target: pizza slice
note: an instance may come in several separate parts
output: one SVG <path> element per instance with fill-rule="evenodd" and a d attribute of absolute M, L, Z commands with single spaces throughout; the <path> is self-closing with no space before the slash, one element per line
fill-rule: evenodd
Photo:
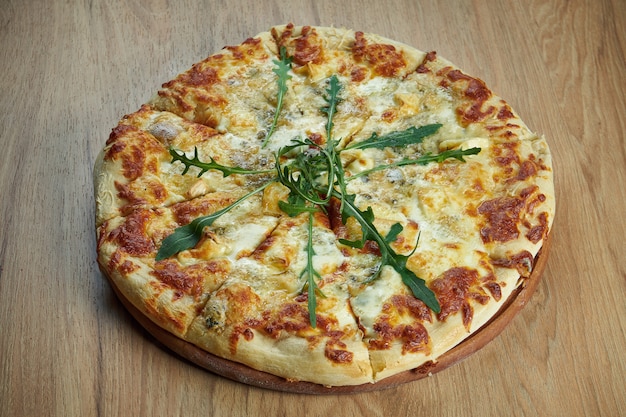
<path fill-rule="evenodd" d="M 255 170 L 262 171 L 270 166 L 271 162 L 252 157 L 243 151 L 233 149 L 246 148 L 239 139 L 229 134 L 221 134 L 212 128 L 186 120 L 172 113 L 156 110 L 146 105 L 136 112 L 124 117 L 117 127 L 113 129 L 105 146 L 98 156 L 94 170 L 94 178 L 96 198 L 96 224 L 100 225 L 104 221 L 119 216 L 125 216 L 139 209 L 165 207 L 210 193 L 235 191 L 244 185 L 240 177 L 212 169 L 205 173 L 195 167 L 189 175 L 180 175 L 189 168 L 180 161 L 196 157 L 211 162 L 216 166 L 221 165 L 241 168 L 245 171 Z M 172 148 L 176 150 L 178 158 L 173 160 Z"/>
<path fill-rule="evenodd" d="M 352 262 L 338 248 L 332 231 L 316 220 L 311 240 L 315 242 L 315 256 L 308 261 L 304 245 L 308 241 L 307 214 L 295 218 L 285 217 L 269 237 L 249 256 L 238 259 L 228 280 L 216 291 L 210 294 L 202 312 L 192 324 L 186 339 L 203 349 L 229 359 L 292 381 L 313 381 L 325 385 L 357 385 L 373 381 L 368 350 L 362 339 L 362 332 L 352 312 L 346 290 L 349 278 L 344 269 Z M 316 273 L 314 281 L 309 280 L 308 273 Z M 311 307 L 316 315 L 311 319 Z M 315 297 L 313 307 L 310 297 Z"/>
<path fill-rule="evenodd" d="M 198 243 L 191 249 L 180 253 L 175 257 L 160 260 L 156 259 L 157 251 L 164 239 L 177 228 L 189 224 L 193 219 L 214 214 L 231 205 L 237 198 L 237 194 L 222 192 L 206 194 L 195 199 L 173 204 L 167 208 L 137 209 L 127 216 L 120 216 L 104 221 L 97 230 L 99 261 L 100 267 L 127 299 L 144 314 L 161 326 L 181 337 L 185 335 L 187 328 L 206 302 L 207 294 L 219 288 L 232 272 L 234 260 L 250 253 L 268 237 L 279 222 L 277 217 L 260 209 L 262 197 L 252 198 L 217 218 L 213 226 L 204 230 Z"/>

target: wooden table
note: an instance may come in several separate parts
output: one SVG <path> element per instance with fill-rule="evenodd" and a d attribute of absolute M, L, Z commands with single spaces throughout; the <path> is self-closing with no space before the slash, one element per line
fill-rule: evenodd
<path fill-rule="evenodd" d="M 447 416 L 506 415 L 611 416 L 626 415 L 626 115 L 626 5 L 622 0 L 446 1 L 266 1 L 188 1 L 32 1 L 3 1 L 0 10 L 0 362 L 0 416 L 241 416 L 246 415 Z M 292 21 L 297 24 L 330 25 L 374 32 L 428 50 L 435 50 L 487 84 L 510 103 L 533 129 L 547 137 L 554 155 L 558 206 L 551 253 L 545 273 L 533 298 L 502 334 L 482 350 L 436 376 L 379 392 L 340 396 L 306 396 L 259 389 L 218 377 L 173 355 L 157 343 L 123 309 L 97 267 L 95 258 L 94 211 L 91 173 L 94 158 L 120 117 L 137 109 L 165 81 L 211 53 L 278 24 Z"/>

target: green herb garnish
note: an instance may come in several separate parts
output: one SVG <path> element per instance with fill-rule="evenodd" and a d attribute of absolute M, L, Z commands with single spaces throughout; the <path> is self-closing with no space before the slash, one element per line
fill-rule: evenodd
<path fill-rule="evenodd" d="M 414 159 L 406 158 L 346 177 L 340 156 L 342 151 L 357 149 L 400 147 L 421 143 L 424 138 L 437 132 L 442 125 L 437 124 L 415 127 L 379 136 L 375 133 L 364 141 L 352 143 L 343 149 L 338 148 L 341 141 L 333 138 L 334 118 L 336 114 L 342 88 L 337 76 L 329 77 L 324 99 L 328 104 L 319 110 L 326 115 L 326 144 L 318 144 L 309 139 L 296 139 L 275 152 L 274 176 L 270 178 L 260 187 L 241 197 L 230 205 L 210 215 L 201 217 L 184 226 L 178 228 L 164 240 L 157 254 L 157 260 L 165 259 L 183 250 L 193 248 L 200 240 L 205 227 L 209 226 L 218 218 L 251 196 L 261 191 L 273 182 L 279 182 L 289 189 L 288 201 L 279 201 L 279 208 L 291 217 L 304 214 L 308 216 L 306 255 L 307 263 L 299 277 L 304 282 L 301 292 L 307 292 L 308 298 L 309 319 L 312 327 L 316 327 L 317 295 L 324 296 L 317 283 L 323 278 L 313 265 L 315 253 L 313 235 L 314 213 L 319 211 L 327 213 L 331 199 L 339 200 L 341 217 L 344 224 L 352 217 L 361 226 L 362 238 L 356 241 L 340 239 L 338 243 L 355 248 L 363 248 L 367 241 L 375 242 L 380 250 L 380 260 L 374 274 L 365 281 L 367 283 L 377 279 L 385 265 L 394 269 L 414 295 L 436 313 L 440 312 L 440 305 L 434 294 L 418 276 L 407 267 L 408 260 L 417 248 L 417 243 L 410 255 L 397 254 L 391 246 L 403 230 L 399 223 L 394 224 L 384 237 L 374 225 L 375 216 L 371 206 L 362 211 L 356 204 L 356 196 L 347 192 L 347 182 L 351 179 L 385 169 L 407 165 L 423 165 L 433 162 L 439 163 L 451 158 L 464 162 L 464 156 L 477 154 L 481 148 L 473 148 L 465 150 L 448 150 L 435 155 L 427 154 Z M 173 160 L 185 164 L 184 175 L 192 165 L 201 169 L 200 175 L 210 170 L 219 170 L 225 177 L 232 174 L 267 174 L 267 170 L 254 171 L 236 167 L 228 167 L 217 163 L 211 158 L 209 163 L 200 161 L 196 150 L 192 159 L 183 154 L 171 149 Z M 278 76 L 279 89 L 278 104 L 273 125 L 262 146 L 274 130 L 286 88 L 291 61 L 281 47 L 281 61 L 273 61 L 278 65 L 274 71 Z"/>
<path fill-rule="evenodd" d="M 303 141 L 297 140 L 291 145 L 281 148 L 276 155 L 276 171 L 280 182 L 289 188 L 292 196 L 297 196 L 300 200 L 291 200 L 292 205 L 297 202 L 308 203 L 323 207 L 329 202 L 334 184 L 335 170 L 333 156 L 321 147 L 307 138 Z M 295 157 L 285 164 L 281 164 L 280 160 L 294 149 L 302 148 L 306 147 L 304 151 L 298 152 Z M 319 176 L 323 173 L 327 174 L 325 179 Z"/>
<path fill-rule="evenodd" d="M 330 142 L 332 136 L 331 134 L 333 126 L 333 119 L 337 109 L 337 106 L 340 100 L 339 95 L 340 89 L 341 91 L 341 86 L 337 77 L 338 76 L 333 75 L 329 80 L 329 88 L 325 91 L 329 95 L 324 98 L 328 104 L 320 110 L 327 115 L 326 131 L 327 137 L 327 141 Z"/>
<path fill-rule="evenodd" d="M 401 147 L 413 144 L 421 143 L 424 137 L 434 134 L 443 125 L 439 124 L 430 124 L 419 128 L 411 127 L 403 131 L 397 131 L 379 137 L 375 132 L 366 140 L 348 145 L 345 149 L 362 149 L 371 148 L 382 149 L 388 147 Z"/>
<path fill-rule="evenodd" d="M 322 277 L 315 269 L 313 265 L 313 258 L 315 254 L 313 243 L 313 222 L 314 218 L 312 212 L 309 212 L 308 219 L 308 234 L 306 250 L 307 256 L 307 263 L 305 268 L 301 273 L 299 278 L 306 277 L 305 285 L 303 289 L 306 288 L 308 292 L 308 302 L 309 318 L 311 326 L 314 328 L 316 327 L 316 321 L 317 293 L 324 296 L 317 284 L 316 280 L 322 279 Z"/>
<path fill-rule="evenodd" d="M 228 206 L 209 215 L 200 217 L 195 219 L 190 223 L 184 226 L 179 227 L 170 235 L 165 238 L 156 256 L 156 261 L 166 259 L 184 250 L 195 247 L 201 238 L 204 228 L 212 225 L 217 219 L 237 206 L 251 196 L 265 189 L 271 182 L 268 182 L 260 187 L 244 195 Z"/>
<path fill-rule="evenodd" d="M 187 157 L 185 153 L 181 151 L 180 153 L 175 149 L 170 149 L 169 152 L 172 157 L 172 162 L 179 161 L 183 163 L 185 167 L 181 175 L 185 175 L 192 166 L 201 169 L 197 176 L 198 177 L 202 176 L 206 171 L 213 170 L 221 171 L 224 177 L 227 177 L 232 174 L 259 174 L 272 172 L 272 170 L 250 170 L 238 167 L 231 167 L 222 165 L 218 163 L 211 157 L 209 157 L 210 161 L 209 163 L 200 161 L 197 148 L 194 148 L 194 154 L 193 158 Z"/>
<path fill-rule="evenodd" d="M 280 112 L 281 112 L 285 95 L 288 89 L 287 85 L 287 81 L 292 78 L 290 74 L 292 58 L 287 56 L 286 48 L 284 46 L 280 48 L 280 60 L 275 60 L 273 61 L 276 66 L 273 71 L 277 76 L 278 93 L 277 94 L 277 104 L 274 115 L 273 121 L 267 134 L 262 144 L 263 149 L 266 146 L 269 139 L 273 134 L 278 122 Z"/>
<path fill-rule="evenodd" d="M 374 214 L 370 206 L 366 211 L 361 211 L 354 203 L 354 195 L 344 197 L 345 203 L 343 213 L 344 221 L 349 217 L 353 217 L 358 221 L 362 228 L 362 239 L 359 241 L 352 241 L 340 240 L 340 243 L 351 247 L 362 248 L 367 240 L 371 240 L 377 243 L 381 254 L 381 258 L 377 272 L 365 282 L 370 282 L 376 279 L 385 265 L 392 267 L 401 277 L 404 284 L 410 288 L 414 296 L 422 301 L 432 310 L 436 313 L 440 313 L 440 305 L 433 292 L 426 285 L 424 280 L 420 278 L 405 265 L 412 254 L 406 255 L 397 254 L 390 245 L 397 237 L 403 229 L 399 223 L 394 224 L 390 229 L 386 237 L 382 236 L 373 224 L 374 220 Z"/>
<path fill-rule="evenodd" d="M 357 173 L 348 178 L 348 180 L 353 180 L 359 177 L 366 176 L 374 172 L 384 170 L 389 168 L 410 165 L 426 165 L 432 162 L 436 162 L 440 163 L 447 159 L 456 159 L 462 162 L 465 162 L 464 156 L 474 155 L 480 152 L 481 148 L 474 147 L 464 150 L 447 150 L 437 154 L 426 154 L 414 159 L 405 158 L 397 161 L 382 165 L 366 170 Z"/>

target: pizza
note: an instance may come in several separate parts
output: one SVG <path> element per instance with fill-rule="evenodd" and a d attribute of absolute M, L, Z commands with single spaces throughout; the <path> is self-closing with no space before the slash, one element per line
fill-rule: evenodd
<path fill-rule="evenodd" d="M 549 237 L 555 210 L 551 154 L 545 138 L 531 131 L 507 102 L 492 92 L 482 80 L 469 75 L 433 51 L 425 52 L 378 35 L 345 29 L 287 24 L 279 26 L 215 53 L 161 86 L 152 99 L 114 126 L 94 166 L 97 260 L 102 271 L 124 299 L 163 331 L 219 358 L 288 380 L 338 387 L 374 383 L 400 373 L 433 363 L 487 323 L 532 273 L 537 254 Z"/>

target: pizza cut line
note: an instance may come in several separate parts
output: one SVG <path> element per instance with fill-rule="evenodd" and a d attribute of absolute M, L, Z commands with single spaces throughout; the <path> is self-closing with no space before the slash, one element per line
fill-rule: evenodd
<path fill-rule="evenodd" d="M 278 26 L 209 57 L 167 83 L 143 107 L 123 118 L 111 133 L 94 166 L 98 264 L 123 297 L 160 328 L 209 353 L 291 381 L 305 381 L 332 387 L 373 383 L 435 361 L 486 324 L 532 272 L 536 256 L 549 235 L 554 215 L 554 193 L 550 151 L 544 138 L 532 132 L 508 104 L 479 79 L 469 76 L 434 52 L 426 53 L 377 35 L 343 29 L 290 25 Z"/>

